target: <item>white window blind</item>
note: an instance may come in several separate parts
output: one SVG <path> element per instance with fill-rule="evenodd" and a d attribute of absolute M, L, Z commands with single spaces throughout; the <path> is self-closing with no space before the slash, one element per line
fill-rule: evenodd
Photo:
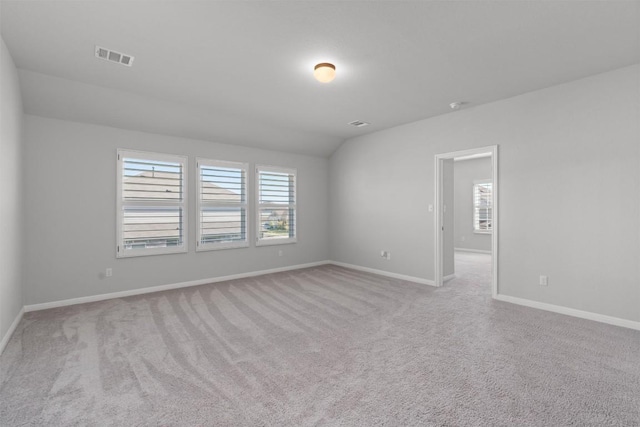
<path fill-rule="evenodd" d="M 247 231 L 247 177 L 248 165 L 244 163 L 229 162 L 196 158 L 197 170 L 198 216 L 198 232 L 197 251 L 206 250 L 244 247 L 248 246 Z"/>
<path fill-rule="evenodd" d="M 296 182 L 297 170 L 265 166 L 257 166 L 256 171 L 257 203 L 257 245 L 292 243 L 296 242 L 296 224 L 297 220 L 296 203 Z"/>
<path fill-rule="evenodd" d="M 492 231 L 492 204 L 493 206 L 492 182 L 483 181 L 481 182 L 476 182 L 473 187 L 474 224 L 473 224 L 475 232 L 483 233 L 488 233 Z"/>
<path fill-rule="evenodd" d="M 187 157 L 122 150 L 117 151 L 117 257 L 139 256 L 183 252 L 187 252 L 186 237 L 187 224 L 186 191 L 186 173 Z"/>

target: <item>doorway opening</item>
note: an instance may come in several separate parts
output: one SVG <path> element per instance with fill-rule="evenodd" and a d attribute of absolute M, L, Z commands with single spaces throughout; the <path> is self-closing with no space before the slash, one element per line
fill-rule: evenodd
<path fill-rule="evenodd" d="M 484 147 L 435 155 L 435 282 L 436 286 L 443 286 L 445 282 L 461 275 L 466 279 L 483 280 L 490 274 L 491 292 L 494 299 L 498 292 L 498 146 Z"/>

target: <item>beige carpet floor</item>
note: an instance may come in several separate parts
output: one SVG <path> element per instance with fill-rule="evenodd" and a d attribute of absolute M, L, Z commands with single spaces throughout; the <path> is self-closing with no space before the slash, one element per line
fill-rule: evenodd
<path fill-rule="evenodd" d="M 26 314 L 0 360 L 0 425 L 5 426 L 40 425 L 124 426 L 169 425 L 236 426 L 387 426 L 406 425 L 437 426 L 640 426 L 640 332 L 494 301 L 489 290 L 489 256 L 460 253 L 457 259 L 458 277 L 439 289 L 332 266 L 320 267 Z"/>

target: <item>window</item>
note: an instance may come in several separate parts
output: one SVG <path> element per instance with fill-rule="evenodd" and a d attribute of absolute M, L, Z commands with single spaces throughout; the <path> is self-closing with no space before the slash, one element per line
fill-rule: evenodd
<path fill-rule="evenodd" d="M 492 230 L 492 201 L 493 197 L 492 192 L 492 181 L 482 180 L 484 181 L 476 181 L 473 186 L 473 203 L 474 209 L 473 220 L 474 232 L 479 233 L 490 233 Z"/>
<path fill-rule="evenodd" d="M 183 252 L 187 251 L 186 233 L 187 227 L 186 183 L 187 169 L 187 157 L 133 151 L 117 150 L 117 257 L 141 256 Z"/>
<path fill-rule="evenodd" d="M 296 242 L 296 170 L 264 166 L 258 166 L 256 170 L 257 192 L 257 245 L 262 245 L 292 243 Z"/>
<path fill-rule="evenodd" d="M 202 159 L 196 159 L 197 171 L 198 215 L 197 251 L 243 247 L 248 247 L 247 230 L 247 188 L 246 183 L 248 164 Z"/>

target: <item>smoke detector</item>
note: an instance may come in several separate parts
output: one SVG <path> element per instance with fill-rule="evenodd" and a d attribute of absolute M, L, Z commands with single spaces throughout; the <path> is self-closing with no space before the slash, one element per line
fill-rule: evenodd
<path fill-rule="evenodd" d="M 347 123 L 355 127 L 363 127 L 369 125 L 370 123 L 358 120 Z"/>
<path fill-rule="evenodd" d="M 465 102 L 453 102 L 449 104 L 449 105 L 452 110 L 457 110 L 461 108 L 461 106 L 465 104 Z"/>
<path fill-rule="evenodd" d="M 130 55 L 108 49 L 96 45 L 95 51 L 95 55 L 97 58 L 121 64 L 127 66 L 131 67 L 134 59 L 134 57 Z"/>

